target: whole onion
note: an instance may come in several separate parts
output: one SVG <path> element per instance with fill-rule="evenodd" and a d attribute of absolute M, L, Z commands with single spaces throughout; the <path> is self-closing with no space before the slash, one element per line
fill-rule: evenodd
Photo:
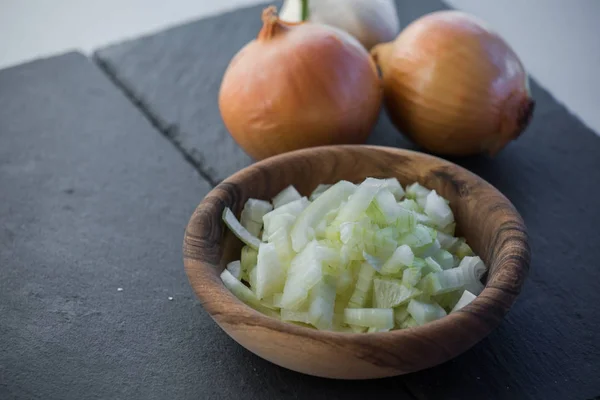
<path fill-rule="evenodd" d="M 219 107 L 223 121 L 236 142 L 252 157 L 257 160 L 281 153 L 301 148 L 332 144 L 346 144 L 361 143 L 365 141 L 377 119 L 381 104 L 382 90 L 376 66 L 369 54 L 355 38 L 339 29 L 309 22 L 287 23 L 278 19 L 274 6 L 263 10 L 263 26 L 257 38 L 249 43 L 233 57 L 224 75 L 219 94 Z"/>
<path fill-rule="evenodd" d="M 495 154 L 512 140 L 517 138 L 528 124 L 533 112 L 534 104 L 529 91 L 528 76 L 519 58 L 503 39 L 475 17 L 456 11 L 441 11 L 429 14 L 411 23 L 394 41 L 376 46 L 371 53 L 381 69 L 384 85 L 384 100 L 387 112 L 395 125 L 417 143 L 429 151 L 444 155 L 466 155 L 480 153 Z"/>

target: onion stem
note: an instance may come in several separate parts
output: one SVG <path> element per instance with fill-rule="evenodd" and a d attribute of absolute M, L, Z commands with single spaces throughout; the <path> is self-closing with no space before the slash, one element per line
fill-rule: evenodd
<path fill-rule="evenodd" d="M 304 21 L 308 20 L 309 16 L 309 0 L 301 0 L 301 20 Z"/>

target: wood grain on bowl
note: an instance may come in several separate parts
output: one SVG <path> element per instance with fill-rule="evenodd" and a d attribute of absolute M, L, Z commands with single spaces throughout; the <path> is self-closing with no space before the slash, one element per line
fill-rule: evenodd
<path fill-rule="evenodd" d="M 483 338 L 500 323 L 520 292 L 528 270 L 530 255 L 525 224 L 511 202 L 492 186 L 474 174 L 445 160 L 412 151 L 374 146 L 327 146 L 296 151 L 267 159 L 246 168 L 226 179 L 207 195 L 194 212 L 186 229 L 183 248 L 185 268 L 191 284 L 205 309 L 222 329 L 241 345 L 263 358 L 286 368 L 317 376 L 347 379 L 365 379 L 398 375 L 424 369 L 446 361 L 467 350 Z M 238 216 L 247 198 L 270 199 L 287 185 L 293 184 L 303 194 L 308 195 L 319 183 L 333 183 L 343 179 L 358 183 L 367 177 L 397 177 L 403 185 L 417 181 L 437 191 L 448 200 L 455 215 L 458 230 L 489 268 L 485 289 L 471 304 L 459 311 L 434 322 L 419 327 L 382 333 L 356 334 L 319 331 L 280 321 L 263 315 L 244 304 L 225 288 L 218 276 L 228 262 L 239 258 L 241 244 L 225 227 L 221 219 L 222 210 L 228 206 Z"/>

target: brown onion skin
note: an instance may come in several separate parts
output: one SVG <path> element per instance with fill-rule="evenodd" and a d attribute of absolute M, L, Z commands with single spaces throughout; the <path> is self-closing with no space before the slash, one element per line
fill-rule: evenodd
<path fill-rule="evenodd" d="M 500 36 L 489 30 L 484 24 L 468 14 L 456 11 L 441 11 L 429 14 L 413 22 L 392 42 L 376 46 L 371 52 L 380 67 L 383 77 L 385 107 L 394 125 L 422 147 L 437 154 L 461 156 L 482 153 L 495 154 L 512 140 L 516 139 L 527 126 L 533 112 L 534 104 L 529 92 L 527 74 L 519 58 Z"/>
<path fill-rule="evenodd" d="M 267 9 L 263 14 L 264 25 L 257 39 L 249 43 L 233 58 L 224 75 L 219 94 L 219 107 L 223 121 L 235 141 L 256 161 L 278 154 L 302 148 L 333 144 L 356 144 L 365 142 L 378 118 L 382 100 L 382 89 L 376 66 L 369 54 L 358 41 L 341 31 L 311 22 L 291 23 L 280 21 Z"/>

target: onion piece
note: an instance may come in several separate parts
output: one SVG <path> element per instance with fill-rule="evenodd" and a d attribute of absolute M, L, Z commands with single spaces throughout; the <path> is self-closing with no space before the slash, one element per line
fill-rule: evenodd
<path fill-rule="evenodd" d="M 358 279 L 356 284 L 355 289 L 349 301 L 348 306 L 350 308 L 362 308 L 368 306 L 369 299 L 371 292 L 373 279 L 375 275 L 375 270 L 367 263 L 363 263 L 360 268 Z"/>
<path fill-rule="evenodd" d="M 261 242 L 257 237 L 251 234 L 243 227 L 229 208 L 225 208 L 222 215 L 222 219 L 229 229 L 243 242 L 247 245 L 257 250 L 258 250 Z"/>
<path fill-rule="evenodd" d="M 290 185 L 284 189 L 279 193 L 272 199 L 273 207 L 278 208 L 293 201 L 300 200 L 302 197 L 293 185 Z"/>
<path fill-rule="evenodd" d="M 346 203 L 338 212 L 337 218 L 333 221 L 346 222 L 353 222 L 358 220 L 367 209 L 377 194 L 383 183 L 379 180 L 371 178 L 367 178 L 351 194 Z"/>
<path fill-rule="evenodd" d="M 399 329 L 406 319 L 410 317 L 410 314 L 408 313 L 407 306 L 400 306 L 394 308 L 394 315 L 395 327 Z"/>
<path fill-rule="evenodd" d="M 443 270 L 443 269 L 433 258 L 429 257 L 428 256 L 425 260 L 426 268 L 427 272 L 435 273 L 444 271 Z"/>
<path fill-rule="evenodd" d="M 281 312 L 281 319 L 284 321 L 295 322 L 299 322 L 305 324 L 310 324 L 310 321 L 308 312 L 293 311 L 284 309 Z"/>
<path fill-rule="evenodd" d="M 306 197 L 303 197 L 299 199 L 281 206 L 268 213 L 263 217 L 264 227 L 264 236 L 268 237 L 279 228 L 284 227 L 292 226 L 298 216 L 310 203 Z"/>
<path fill-rule="evenodd" d="M 373 286 L 374 295 L 373 296 L 374 300 L 373 305 L 376 308 L 393 308 L 405 304 L 411 299 L 420 295 L 421 291 L 416 288 L 403 285 L 400 280 L 390 279 L 375 279 Z"/>
<path fill-rule="evenodd" d="M 319 196 L 332 186 L 333 185 L 327 184 L 319 184 L 314 190 L 309 197 L 310 201 L 313 201 Z"/>
<path fill-rule="evenodd" d="M 403 329 L 407 329 L 418 326 L 419 325 L 413 317 L 409 315 L 409 317 L 401 324 L 400 328 Z"/>
<path fill-rule="evenodd" d="M 344 322 L 348 324 L 365 327 L 372 327 L 382 329 L 391 329 L 394 325 L 394 311 L 390 308 L 385 309 L 381 308 L 348 308 L 344 310 Z"/>
<path fill-rule="evenodd" d="M 401 184 L 398 180 L 397 178 L 387 178 L 389 179 L 385 179 L 385 182 L 382 188 L 382 189 L 386 189 L 390 191 L 394 196 L 396 200 L 396 201 L 400 201 L 404 196 L 405 192 Z"/>
<path fill-rule="evenodd" d="M 301 251 L 308 242 L 314 238 L 314 229 L 322 218 L 327 214 L 330 209 L 336 208 L 352 194 L 356 189 L 355 185 L 347 181 L 342 180 L 334 185 L 326 191 L 314 201 L 300 214 L 291 231 L 292 244 L 295 252 Z"/>
<path fill-rule="evenodd" d="M 226 269 L 221 273 L 220 277 L 226 287 L 239 299 L 256 310 L 264 314 L 275 318 L 279 318 L 279 314 L 262 305 L 257 297 L 251 290 L 238 280 Z"/>
<path fill-rule="evenodd" d="M 472 293 L 467 290 L 465 290 L 460 298 L 454 307 L 452 308 L 451 313 L 458 311 L 466 306 L 472 302 L 476 297 L 476 295 Z"/>
<path fill-rule="evenodd" d="M 241 280 L 242 274 L 242 270 L 240 260 L 236 260 L 231 262 L 227 264 L 226 268 L 231 274 L 233 276 L 238 280 Z"/>
<path fill-rule="evenodd" d="M 409 313 L 420 326 L 428 322 L 430 322 L 443 317 L 447 315 L 446 311 L 442 307 L 436 303 L 428 303 L 422 302 L 414 299 L 409 302 L 407 309 Z"/>
<path fill-rule="evenodd" d="M 273 206 L 268 202 L 261 200 L 251 198 L 247 200 L 241 213 L 240 220 L 241 225 L 245 228 L 254 236 L 258 236 L 262 228 L 264 215 L 273 209 Z"/>
<path fill-rule="evenodd" d="M 436 227 L 443 228 L 454 222 L 454 217 L 452 211 L 449 206 L 441 196 L 440 197 L 434 189 L 427 195 L 424 210 L 427 216 L 431 218 Z"/>
<path fill-rule="evenodd" d="M 421 279 L 422 275 L 422 269 L 420 268 L 408 268 L 403 271 L 402 278 L 402 283 L 403 285 L 408 287 L 412 287 L 416 286 Z"/>
<path fill-rule="evenodd" d="M 258 254 L 257 250 L 247 245 L 242 247 L 240 261 L 242 272 L 242 279 L 248 281 L 249 277 L 249 271 L 255 267 L 257 263 Z"/>
<path fill-rule="evenodd" d="M 250 198 L 246 202 L 242 211 L 241 216 L 241 221 L 245 218 L 260 223 L 262 223 L 264 215 L 273 210 L 273 206 L 267 201 Z"/>
<path fill-rule="evenodd" d="M 278 292 L 282 292 L 285 284 L 287 268 L 279 259 L 277 249 L 273 243 L 261 243 L 259 248 L 256 269 L 256 277 L 255 292 L 260 299 L 264 299 Z"/>
<path fill-rule="evenodd" d="M 455 266 L 455 262 L 454 257 L 451 253 L 445 250 L 439 250 L 437 253 L 432 256 L 432 259 L 441 266 L 444 270 L 449 269 Z"/>
<path fill-rule="evenodd" d="M 309 315 L 309 323 L 321 330 L 330 330 L 333 325 L 333 319 L 336 294 L 336 282 L 334 278 L 325 274 L 322 279 L 311 291 L 311 299 L 308 313 Z"/>
<path fill-rule="evenodd" d="M 381 269 L 381 274 L 386 275 L 392 275 L 401 272 L 406 268 L 412 266 L 414 261 L 414 254 L 411 248 L 407 245 L 403 244 L 396 249 L 392 255 L 384 264 Z"/>

